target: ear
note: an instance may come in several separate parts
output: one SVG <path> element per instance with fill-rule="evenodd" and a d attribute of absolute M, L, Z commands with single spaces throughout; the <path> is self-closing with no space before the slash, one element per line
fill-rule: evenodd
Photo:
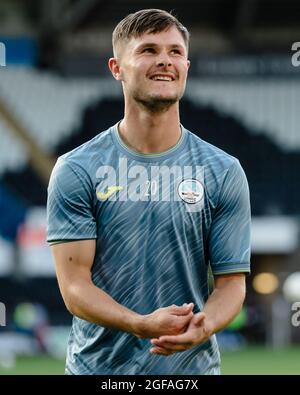
<path fill-rule="evenodd" d="M 113 76 L 116 80 L 122 80 L 122 75 L 119 63 L 117 59 L 115 58 L 110 58 L 108 62 L 108 66 Z"/>
<path fill-rule="evenodd" d="M 190 62 L 191 64 L 190 60 L 187 60 L 187 67 L 188 71 L 190 67 Z"/>

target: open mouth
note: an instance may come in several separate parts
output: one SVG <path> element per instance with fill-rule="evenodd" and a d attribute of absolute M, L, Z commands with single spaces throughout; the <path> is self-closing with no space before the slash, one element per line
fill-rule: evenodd
<path fill-rule="evenodd" d="M 149 78 L 152 80 L 157 81 L 168 81 L 166 82 L 174 81 L 174 78 L 170 76 L 159 75 L 155 75 Z"/>

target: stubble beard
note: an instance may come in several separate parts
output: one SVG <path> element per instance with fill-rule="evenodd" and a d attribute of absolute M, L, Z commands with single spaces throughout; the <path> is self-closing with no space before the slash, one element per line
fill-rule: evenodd
<path fill-rule="evenodd" d="M 178 95 L 171 97 L 161 97 L 157 96 L 141 97 L 137 91 L 133 96 L 134 100 L 144 108 L 148 111 L 152 113 L 163 113 L 167 111 L 171 106 L 175 104 L 181 99 L 182 95 Z"/>

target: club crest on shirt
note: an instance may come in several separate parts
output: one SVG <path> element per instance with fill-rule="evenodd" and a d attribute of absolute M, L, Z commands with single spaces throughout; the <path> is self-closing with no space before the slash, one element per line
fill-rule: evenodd
<path fill-rule="evenodd" d="M 178 187 L 178 193 L 182 200 L 190 204 L 194 204 L 202 200 L 204 195 L 204 189 L 203 184 L 199 181 L 195 179 L 186 179 L 181 181 Z"/>

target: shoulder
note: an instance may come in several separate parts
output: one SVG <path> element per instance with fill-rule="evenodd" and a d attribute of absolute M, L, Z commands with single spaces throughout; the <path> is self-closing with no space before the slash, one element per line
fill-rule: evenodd
<path fill-rule="evenodd" d="M 193 132 L 186 129 L 189 136 L 189 149 L 197 155 L 198 155 L 202 165 L 206 167 L 210 167 L 217 171 L 229 169 L 233 165 L 239 166 L 239 160 L 235 157 L 216 146 L 202 139 L 197 135 Z"/>
<path fill-rule="evenodd" d="M 95 137 L 72 150 L 58 157 L 56 164 L 53 170 L 56 174 L 58 171 L 63 172 L 75 172 L 92 176 L 95 172 L 98 166 L 104 163 L 106 158 L 114 148 L 112 137 L 112 127 L 98 133 Z"/>
<path fill-rule="evenodd" d="M 111 138 L 112 127 L 109 128 L 100 132 L 93 138 L 79 146 L 68 152 L 59 157 L 59 159 L 65 160 L 69 162 L 74 162 L 79 163 L 84 165 L 86 161 L 91 160 L 94 154 L 100 155 L 112 144 L 112 136 Z"/>
<path fill-rule="evenodd" d="M 247 180 L 243 169 L 238 159 L 219 148 L 203 140 L 192 132 L 187 129 L 189 142 L 188 147 L 189 154 L 199 166 L 203 167 L 204 173 L 204 181 L 207 194 L 210 199 L 213 206 L 216 206 L 220 198 L 224 186 L 236 186 L 238 187 L 244 184 L 247 189 Z"/>

